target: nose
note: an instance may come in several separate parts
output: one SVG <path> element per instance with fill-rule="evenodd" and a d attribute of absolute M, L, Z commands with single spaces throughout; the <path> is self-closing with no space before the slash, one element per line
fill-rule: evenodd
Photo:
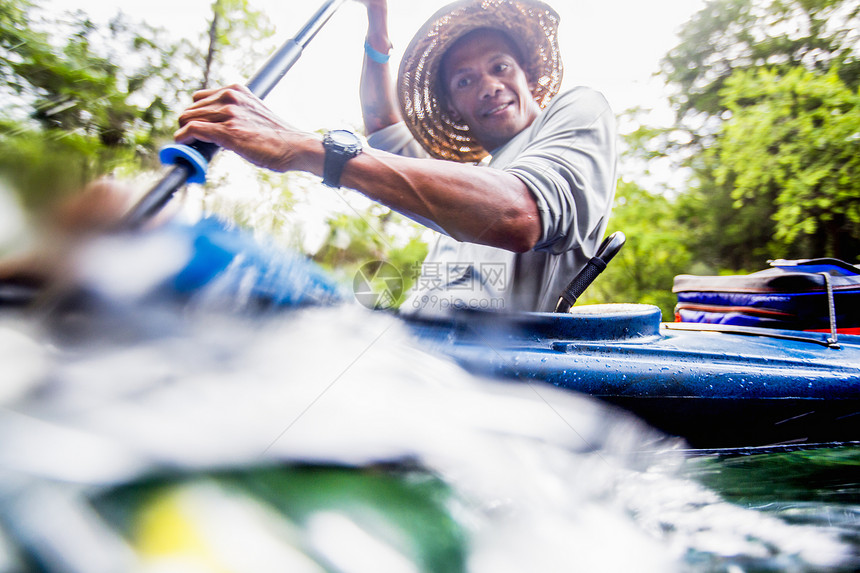
<path fill-rule="evenodd" d="M 502 91 L 504 87 L 499 78 L 492 74 L 487 73 L 482 74 L 480 88 L 481 86 L 480 95 L 480 99 L 489 99 L 495 96 Z"/>

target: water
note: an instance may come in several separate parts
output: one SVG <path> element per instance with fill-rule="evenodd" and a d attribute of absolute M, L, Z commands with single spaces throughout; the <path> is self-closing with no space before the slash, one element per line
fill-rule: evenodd
<path fill-rule="evenodd" d="M 733 452 L 729 453 L 692 453 L 684 468 L 684 474 L 719 493 L 722 498 L 740 507 L 751 509 L 764 516 L 773 517 L 782 522 L 826 533 L 848 545 L 853 556 L 841 569 L 850 570 L 858 566 L 857 554 L 860 549 L 860 447 L 856 444 L 835 444 L 811 449 Z M 757 562 L 744 556 L 734 559 L 744 570 L 780 571 L 799 567 L 775 553 Z"/>
<path fill-rule="evenodd" d="M 0 312 L 0 571 L 102 572 L 117 571 L 170 572 L 176 571 L 439 572 L 571 571 L 652 572 L 855 571 L 860 553 L 860 447 L 848 444 L 811 450 L 720 452 L 688 451 L 684 445 L 592 400 L 537 383 L 519 384 L 475 378 L 446 358 L 427 352 L 398 319 L 351 304 L 295 309 L 272 313 L 220 305 L 224 298 L 201 297 L 180 303 L 158 300 L 135 288 L 148 265 L 143 252 L 129 266 L 123 245 L 111 243 L 118 252 L 89 249 L 107 260 L 124 260 L 137 280 L 109 285 L 103 259 L 80 266 L 97 270 L 79 282 L 103 287 L 98 299 L 47 298 L 28 312 Z M 151 266 L 164 274 L 164 257 Z"/>
<path fill-rule="evenodd" d="M 0 430 L 2 522 L 6 570 L 25 570 L 35 560 L 50 571 L 255 571 L 291 567 L 301 571 L 755 571 L 853 571 L 860 537 L 857 446 L 746 455 L 685 451 L 682 444 L 645 429 L 637 420 L 607 412 L 597 403 L 548 388 L 475 379 L 445 359 L 422 352 L 398 320 L 351 305 L 290 311 L 279 316 L 253 317 L 196 311 L 183 314 L 156 307 L 125 313 L 121 331 L 114 317 L 89 316 L 63 320 L 7 316 L 0 327 L 0 352 L 5 380 Z"/>

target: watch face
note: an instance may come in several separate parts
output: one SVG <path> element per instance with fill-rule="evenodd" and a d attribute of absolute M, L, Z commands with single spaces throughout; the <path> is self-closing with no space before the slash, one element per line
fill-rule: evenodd
<path fill-rule="evenodd" d="M 334 130 L 329 133 L 329 137 L 334 144 L 344 147 L 349 147 L 358 145 L 360 142 L 357 136 L 348 131 L 342 130 Z"/>

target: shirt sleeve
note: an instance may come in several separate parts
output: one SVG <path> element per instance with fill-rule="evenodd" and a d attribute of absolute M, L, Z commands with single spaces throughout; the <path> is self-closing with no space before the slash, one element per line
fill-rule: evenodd
<path fill-rule="evenodd" d="M 541 237 L 534 250 L 557 254 L 599 241 L 610 211 L 615 189 L 616 165 L 616 135 L 615 118 L 604 96 L 598 92 L 587 88 L 577 88 L 559 96 L 540 118 L 535 135 L 516 158 L 504 168 L 524 181 L 534 195 L 541 215 L 542 231 Z"/>
<path fill-rule="evenodd" d="M 412 135 L 405 123 L 401 121 L 386 127 L 373 133 L 367 137 L 367 141 L 370 146 L 380 150 L 407 157 L 416 158 L 430 158 L 429 154 Z"/>

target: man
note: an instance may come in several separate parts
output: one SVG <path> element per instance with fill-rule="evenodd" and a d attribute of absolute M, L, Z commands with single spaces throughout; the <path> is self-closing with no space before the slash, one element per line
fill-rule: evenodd
<path fill-rule="evenodd" d="M 354 135 L 340 131 L 323 138 L 288 127 L 242 86 L 196 92 L 193 103 L 181 116 L 176 141 L 207 140 L 234 151 L 259 166 L 279 171 L 302 170 L 322 176 L 327 185 L 349 187 L 440 232 L 440 237 L 428 255 L 414 292 L 401 311 L 439 312 L 455 306 L 551 312 L 563 287 L 594 253 L 604 233 L 615 189 L 615 137 L 613 116 L 603 96 L 586 88 L 574 88 L 548 105 L 560 86 L 562 69 L 557 43 L 558 15 L 545 4 L 532 0 L 461 0 L 442 9 L 419 30 L 402 58 L 397 84 L 398 111 L 388 79 L 387 0 L 359 0 L 368 7 L 369 23 L 361 88 L 363 111 L 371 147 L 363 147 Z"/>

